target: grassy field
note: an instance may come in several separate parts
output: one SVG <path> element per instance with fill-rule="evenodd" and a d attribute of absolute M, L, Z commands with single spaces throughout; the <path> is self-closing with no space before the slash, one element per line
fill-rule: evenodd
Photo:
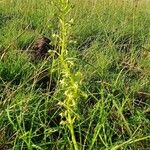
<path fill-rule="evenodd" d="M 70 10 L 64 18 L 63 13 L 58 8 L 62 6 L 60 1 L 42 0 L 0 0 L 0 150 L 94 150 L 150 150 L 150 2 L 145 0 L 71 0 Z M 39 59 L 34 57 L 28 52 L 29 46 L 42 36 L 52 39 L 52 43 L 58 45 L 59 49 L 64 50 L 64 58 L 62 53 L 60 57 L 52 57 L 50 52 L 49 57 L 45 59 Z M 63 23 L 68 23 L 66 27 Z M 66 56 L 65 52 L 68 52 Z"/>

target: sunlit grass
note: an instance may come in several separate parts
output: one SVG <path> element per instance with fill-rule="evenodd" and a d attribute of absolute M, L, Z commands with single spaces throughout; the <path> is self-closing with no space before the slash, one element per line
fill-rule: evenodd
<path fill-rule="evenodd" d="M 15 149 L 13 150 L 28 149 L 46 150 L 53 149 L 71 149 L 92 150 L 115 150 L 119 149 L 148 150 L 150 147 L 150 89 L 149 85 L 150 69 L 150 10 L 150 2 L 145 0 L 125 0 L 71 0 L 71 10 L 63 20 L 66 24 L 71 19 L 71 27 L 67 28 L 67 36 L 60 33 L 61 26 L 58 17 L 61 13 L 55 9 L 59 6 L 54 6 L 50 1 L 46 0 L 23 0 L 2 0 L 0 3 L 0 98 L 0 149 Z M 54 60 L 50 58 L 37 63 L 33 62 L 32 57 L 26 50 L 33 41 L 39 36 L 44 35 L 50 38 L 54 38 L 58 34 L 59 39 L 59 47 L 65 55 Z M 60 124 L 68 122 L 69 112 L 73 120 L 72 127 Z M 46 71 L 48 74 L 48 78 L 42 82 L 39 76 Z M 51 91 L 52 86 L 55 90 Z M 61 86 L 62 83 L 67 86 Z"/>

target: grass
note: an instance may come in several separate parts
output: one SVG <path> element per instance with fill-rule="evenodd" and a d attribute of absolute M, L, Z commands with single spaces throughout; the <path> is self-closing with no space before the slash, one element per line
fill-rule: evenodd
<path fill-rule="evenodd" d="M 69 53 L 63 57 L 66 68 L 62 65 L 62 60 L 49 58 L 35 63 L 30 55 L 26 50 L 35 39 L 42 35 L 52 38 L 56 35 L 60 33 L 60 29 L 57 9 L 50 1 L 44 0 L 33 0 L 29 1 L 25 0 L 2 0 L 0 3 L 0 70 L 0 149 L 22 150 L 27 149 L 31 150 L 66 149 L 70 150 L 75 148 L 81 150 L 115 150 L 119 149 L 128 150 L 150 150 L 150 89 L 149 85 L 150 69 L 150 29 L 149 24 L 150 20 L 149 1 L 143 0 L 139 1 L 126 0 L 128 1 L 113 0 L 105 0 L 101 1 L 95 0 L 77 0 L 71 1 L 72 8 L 64 20 L 65 23 L 73 18 L 74 22 L 69 29 L 69 34 L 59 46 Z M 71 128 L 65 124 L 60 124 L 66 122 L 70 113 L 71 115 Z M 67 71 L 69 71 L 69 76 L 63 77 Z M 43 72 L 48 72 L 48 76 L 44 77 Z M 67 84 L 67 86 L 61 86 L 62 81 Z M 73 87 L 78 84 L 77 92 Z M 71 102 L 67 99 L 71 93 Z M 63 94 L 68 91 L 70 94 Z M 62 48 L 62 43 L 65 44 Z"/>

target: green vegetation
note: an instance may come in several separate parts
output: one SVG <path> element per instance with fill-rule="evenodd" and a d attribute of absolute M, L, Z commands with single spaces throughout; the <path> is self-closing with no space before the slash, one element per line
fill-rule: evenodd
<path fill-rule="evenodd" d="M 150 2 L 145 0 L 69 0 L 52 0 L 20 0 L 2 0 L 0 3 L 0 150 L 55 150 L 59 149 L 64 150 L 139 150 L 150 150 L 150 62 Z M 49 57 L 45 59 L 36 59 L 28 50 L 37 38 L 42 36 L 46 36 L 52 40 L 51 44 L 57 45 L 55 50 L 49 50 Z"/>

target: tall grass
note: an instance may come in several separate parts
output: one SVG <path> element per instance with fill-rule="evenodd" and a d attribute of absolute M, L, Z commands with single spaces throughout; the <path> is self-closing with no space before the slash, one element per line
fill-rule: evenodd
<path fill-rule="evenodd" d="M 67 0 L 55 1 L 52 5 L 51 1 L 43 0 L 44 1 L 36 0 L 26 1 L 18 0 L 3 0 L 0 4 L 0 30 L 1 34 L 0 39 L 0 140 L 0 149 L 11 149 L 18 150 L 22 149 L 37 150 L 61 149 L 102 150 L 132 149 L 135 150 L 139 149 L 144 150 L 150 148 L 150 119 L 149 115 L 150 109 L 150 90 L 149 86 L 150 66 L 149 68 L 150 58 L 149 50 L 150 34 L 150 29 L 149 24 L 150 20 L 149 1 L 142 0 L 138 1 L 126 0 L 128 1 L 114 0 L 76 0 L 68 2 Z M 35 39 L 42 35 L 56 39 L 59 49 L 58 57 L 54 59 L 50 57 L 47 59 L 34 64 L 30 54 L 26 50 Z"/>

